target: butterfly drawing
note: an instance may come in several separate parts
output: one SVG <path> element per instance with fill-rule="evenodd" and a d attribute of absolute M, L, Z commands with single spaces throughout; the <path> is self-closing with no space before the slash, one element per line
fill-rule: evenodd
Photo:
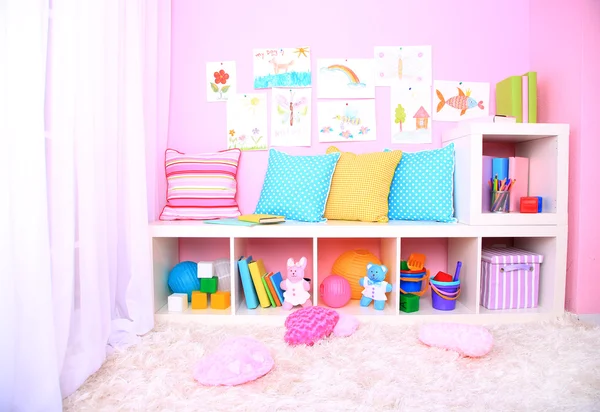
<path fill-rule="evenodd" d="M 305 96 L 295 100 L 295 92 L 291 89 L 289 99 L 282 94 L 276 94 L 277 105 L 277 113 L 281 116 L 282 123 L 287 123 L 289 120 L 289 124 L 292 128 L 296 124 L 300 122 L 302 117 L 307 116 L 309 107 L 308 104 L 308 100 Z"/>

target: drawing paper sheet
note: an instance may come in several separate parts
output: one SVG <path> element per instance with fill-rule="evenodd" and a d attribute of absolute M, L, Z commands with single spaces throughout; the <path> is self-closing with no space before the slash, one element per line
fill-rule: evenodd
<path fill-rule="evenodd" d="M 317 87 L 318 98 L 375 98 L 374 67 L 374 63 L 373 59 L 317 59 Z"/>
<path fill-rule="evenodd" d="M 239 148 L 244 151 L 257 150 L 267 150 L 267 98 L 266 93 L 248 93 L 246 94 L 238 94 L 230 96 L 227 102 L 227 136 L 228 148 Z"/>
<path fill-rule="evenodd" d="M 375 72 L 376 86 L 390 86 L 400 83 L 409 83 L 413 85 L 417 85 L 421 84 L 428 85 L 432 85 L 432 55 L 431 46 L 379 46 L 374 48 L 375 62 Z"/>
<path fill-rule="evenodd" d="M 366 100 L 351 100 L 321 101 L 317 103 L 319 142 L 325 142 L 348 141 L 370 141 L 376 139 L 376 120 L 375 99 L 368 99 Z"/>
<path fill-rule="evenodd" d="M 489 106 L 490 84 L 485 82 L 436 81 L 435 80 L 433 89 L 433 120 L 446 121 L 456 121 L 487 116 L 489 115 Z"/>
<path fill-rule="evenodd" d="M 237 80 L 236 69 L 236 65 L 235 61 L 226 61 L 222 62 L 210 62 L 206 63 L 206 81 L 207 101 L 212 102 L 227 101 L 229 96 L 236 94 L 236 86 Z"/>
<path fill-rule="evenodd" d="M 396 85 L 391 87 L 391 117 L 392 143 L 409 143 L 414 144 L 431 143 L 432 139 L 432 135 L 431 103 L 431 87 L 427 85 L 413 86 Z"/>
<path fill-rule="evenodd" d="M 303 47 L 287 48 L 253 49 L 254 88 L 259 89 L 275 87 L 307 87 L 311 85 L 311 59 L 309 47 Z"/>
<path fill-rule="evenodd" d="M 271 100 L 271 135 L 270 146 L 311 146 L 311 88 L 273 88 Z"/>

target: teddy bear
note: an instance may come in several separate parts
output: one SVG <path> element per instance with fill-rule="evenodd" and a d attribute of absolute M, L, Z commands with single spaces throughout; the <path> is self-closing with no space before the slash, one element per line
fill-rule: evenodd
<path fill-rule="evenodd" d="M 367 263 L 367 275 L 359 280 L 359 284 L 364 288 L 360 302 L 360 306 L 367 307 L 374 300 L 374 309 L 379 310 L 383 310 L 387 299 L 386 293 L 392 292 L 392 285 L 385 281 L 385 276 L 388 270 L 386 266 L 372 263 Z"/>
<path fill-rule="evenodd" d="M 286 292 L 283 293 L 284 301 L 282 305 L 284 310 L 289 310 L 298 305 L 302 305 L 304 308 L 312 305 L 310 292 L 310 285 L 308 281 L 304 279 L 304 270 L 307 264 L 307 259 L 303 256 L 298 262 L 294 262 L 294 258 L 289 258 L 287 262 L 287 278 L 280 283 L 280 288 Z"/>

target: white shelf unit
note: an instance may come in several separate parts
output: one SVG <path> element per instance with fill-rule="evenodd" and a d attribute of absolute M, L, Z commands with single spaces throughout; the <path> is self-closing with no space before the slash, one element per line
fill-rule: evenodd
<path fill-rule="evenodd" d="M 460 223 L 475 225 L 567 225 L 569 134 L 569 124 L 505 123 L 467 123 L 443 133 L 442 142 L 444 146 L 454 142 L 456 157 L 455 178 L 455 215 Z M 543 213 L 535 214 L 508 213 L 502 214 L 482 211 L 481 201 L 482 195 L 482 156 L 484 152 L 484 143 L 502 143 L 514 147 L 514 156 L 529 158 L 529 195 L 543 197 Z"/>
<path fill-rule="evenodd" d="M 378 250 L 380 260 L 389 267 L 393 288 L 383 311 L 376 311 L 372 305 L 363 309 L 356 300 L 337 310 L 369 321 L 402 322 L 411 323 L 419 321 L 456 321 L 468 323 L 494 323 L 519 322 L 549 319 L 564 313 L 567 240 L 568 125 L 474 123 L 460 126 L 443 134 L 443 144 L 456 143 L 455 208 L 459 223 L 391 221 L 385 224 L 341 221 L 318 223 L 287 222 L 280 224 L 248 227 L 212 225 L 194 221 L 152 222 L 149 226 L 149 235 L 152 243 L 155 316 L 178 320 L 198 319 L 204 322 L 236 322 L 263 321 L 282 324 L 289 313 L 281 308 L 246 309 L 236 261 L 259 247 L 277 249 L 283 263 L 289 257 L 300 258 L 299 249 L 308 259 L 307 273 L 311 278 L 313 305 L 324 305 L 317 292 L 320 282 L 330 275 L 333 248 L 339 242 L 365 243 Z M 190 238 L 205 239 L 204 245 L 229 243 L 232 306 L 226 310 L 188 310 L 183 313 L 168 312 L 166 305 L 169 292 L 167 281 L 169 272 L 180 260 L 180 243 Z M 539 304 L 537 308 L 516 310 L 488 310 L 480 305 L 481 269 L 481 247 L 490 242 L 508 244 L 542 254 L 545 258 L 540 268 Z M 485 142 L 504 142 L 512 145 L 515 155 L 530 157 L 529 193 L 544 196 L 543 214 L 506 213 L 498 215 L 481 211 L 483 146 Z M 407 314 L 399 310 L 400 260 L 430 242 L 442 242 L 444 252 L 434 268 L 425 262 L 433 277 L 439 269 L 453 274 L 457 260 L 462 261 L 461 282 L 462 290 L 455 310 L 446 312 L 432 309 L 430 290 L 421 298 L 419 312 Z M 285 263 L 278 267 L 270 270 L 285 272 Z"/>

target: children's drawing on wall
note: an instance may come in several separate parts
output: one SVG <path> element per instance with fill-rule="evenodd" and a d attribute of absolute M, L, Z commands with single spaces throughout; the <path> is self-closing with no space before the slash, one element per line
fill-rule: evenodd
<path fill-rule="evenodd" d="M 348 141 L 371 141 L 376 139 L 376 120 L 375 99 L 368 100 L 336 101 L 321 101 L 317 103 L 318 115 L 318 120 L 319 142 L 325 142 Z"/>
<path fill-rule="evenodd" d="M 318 72 L 317 76 L 318 98 L 375 98 L 374 67 L 374 63 L 373 59 L 317 59 Z"/>
<path fill-rule="evenodd" d="M 238 94 L 230 96 L 227 102 L 227 134 L 228 148 L 238 148 L 244 151 L 261 150 L 267 150 L 267 97 L 265 93 L 251 93 L 247 94 Z"/>
<path fill-rule="evenodd" d="M 227 101 L 229 96 L 236 94 L 236 84 L 237 80 L 236 73 L 236 65 L 235 61 L 225 61 L 223 62 L 210 62 L 206 63 L 206 74 L 207 82 L 206 86 L 207 94 L 207 101 L 212 102 Z"/>
<path fill-rule="evenodd" d="M 379 46 L 374 48 L 375 60 L 375 76 L 376 86 L 391 86 L 398 83 L 416 85 L 423 84 L 428 85 L 432 85 L 432 55 L 431 46 Z"/>
<path fill-rule="evenodd" d="M 416 86 L 404 86 L 399 85 L 391 87 L 391 117 L 392 143 L 407 143 L 414 144 L 431 143 L 432 139 L 431 109 L 431 87 L 426 85 Z"/>
<path fill-rule="evenodd" d="M 311 146 L 311 88 L 272 88 L 271 133 L 271 146 Z"/>
<path fill-rule="evenodd" d="M 433 120 L 448 121 L 456 121 L 486 116 L 489 114 L 489 106 L 490 84 L 483 82 L 436 81 L 434 82 L 433 105 Z"/>
<path fill-rule="evenodd" d="M 259 89 L 275 87 L 307 87 L 311 85 L 311 64 L 310 51 L 309 47 L 291 48 L 253 49 L 254 88 Z"/>

